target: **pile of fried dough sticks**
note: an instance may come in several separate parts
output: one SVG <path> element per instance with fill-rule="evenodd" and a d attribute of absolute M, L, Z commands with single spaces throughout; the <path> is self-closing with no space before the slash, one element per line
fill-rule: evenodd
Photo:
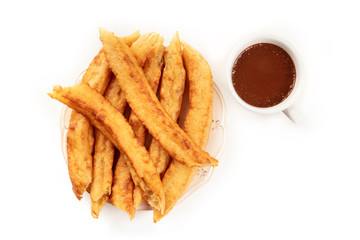
<path fill-rule="evenodd" d="M 91 200 L 91 212 L 93 217 L 97 219 L 103 206 L 108 202 L 125 211 L 133 219 L 137 206 L 144 201 L 152 207 L 154 223 L 158 221 L 172 209 L 188 187 L 199 167 L 217 166 L 219 162 L 203 150 L 207 142 L 212 121 L 213 99 L 213 82 L 210 67 L 201 54 L 186 43 L 180 41 L 178 33 L 174 35 L 169 45 L 165 49 L 163 37 L 156 33 L 151 33 L 140 35 L 139 30 L 126 37 L 119 37 L 110 32 L 100 28 L 100 36 L 103 46 L 86 71 L 80 83 L 70 87 L 55 86 L 49 96 L 63 103 L 72 109 L 66 143 L 69 175 L 76 197 L 80 200 L 85 191 L 89 191 Z M 183 130 L 177 123 L 181 109 L 186 78 L 189 85 L 189 108 L 186 115 Z M 149 146 L 145 147 L 146 134 L 153 136 Z M 123 117 L 127 104 L 132 111 L 127 118 Z M 115 154 L 117 148 L 121 154 Z"/>

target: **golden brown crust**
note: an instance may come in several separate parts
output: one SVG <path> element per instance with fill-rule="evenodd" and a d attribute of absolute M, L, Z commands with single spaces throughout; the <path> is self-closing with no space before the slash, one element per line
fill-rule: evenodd
<path fill-rule="evenodd" d="M 181 44 L 177 31 L 169 45 L 166 49 L 164 58 L 165 66 L 161 82 L 160 95 L 160 102 L 165 109 L 169 114 L 174 121 L 176 121 L 179 115 L 181 107 L 182 99 L 183 94 L 185 86 L 185 69 L 183 63 L 182 57 Z"/>
<path fill-rule="evenodd" d="M 149 84 L 154 92 L 157 92 L 161 75 L 162 74 L 163 64 L 163 59 L 165 48 L 163 45 L 164 41 L 163 37 L 159 37 L 158 41 L 157 42 L 154 46 L 153 50 L 146 61 L 143 67 L 143 69 L 145 76 L 149 83 Z"/>
<path fill-rule="evenodd" d="M 162 59 L 164 53 L 163 40 L 162 36 L 158 40 L 154 47 L 148 44 L 149 49 L 152 49 L 148 59 L 144 68 L 145 75 L 147 73 L 149 84 L 154 87 L 152 89 L 156 92 L 158 85 L 162 67 L 162 61 L 159 61 L 159 59 Z M 141 122 L 137 117 L 133 111 L 129 118 L 129 123 L 133 130 L 135 134 L 140 143 L 140 144 L 144 145 L 146 137 L 146 129 Z M 135 175 L 137 173 L 132 169 L 132 165 L 129 163 L 127 163 L 128 167 L 133 178 L 136 186 L 134 193 L 134 202 L 135 202 L 134 206 L 137 207 L 141 202 L 142 196 L 142 192 L 139 190 L 140 186 L 138 185 L 142 184 L 144 189 L 145 186 L 141 179 Z M 138 51 L 135 49 L 131 49 L 134 53 L 135 56 L 139 56 L 147 51 L 142 48 L 142 50 Z M 122 154 L 120 157 L 121 161 L 126 161 L 126 156 Z M 147 197 L 147 201 L 152 201 L 151 197 Z M 153 203 L 148 203 L 151 205 Z"/>
<path fill-rule="evenodd" d="M 171 118 L 166 111 L 161 105 L 146 79 L 142 69 L 138 65 L 130 50 L 122 41 L 118 39 L 111 33 L 101 29 L 100 32 L 100 38 L 103 43 L 103 47 L 106 58 L 122 89 L 131 108 L 153 136 L 157 139 L 173 158 L 190 166 L 197 166 L 202 167 L 212 165 L 217 167 L 218 161 L 202 150 Z"/>
<path fill-rule="evenodd" d="M 93 159 L 92 155 L 94 146 L 94 132 L 93 128 L 88 120 L 80 114 L 74 111 L 72 111 L 69 123 L 69 129 L 67 135 L 67 154 L 69 174 L 73 186 L 73 190 L 76 196 L 80 201 L 82 195 L 88 187 L 92 181 L 92 163 Z M 105 58 L 102 48 L 92 61 L 86 71 L 82 79 L 82 83 L 86 83 L 99 92 L 103 94 L 110 80 L 112 74 L 108 64 Z M 132 34 L 121 39 L 129 46 L 137 39 L 139 38 L 139 31 L 137 31 Z"/>
<path fill-rule="evenodd" d="M 153 138 L 150 145 L 149 149 L 149 153 L 152 160 L 153 159 L 155 166 L 156 167 L 158 172 L 160 175 L 162 177 L 169 164 L 170 160 L 170 156 L 162 146 L 160 143 L 160 142 Z"/>
<path fill-rule="evenodd" d="M 114 155 L 115 150 L 113 145 L 99 130 L 95 130 L 96 134 L 95 135 L 95 145 L 93 161 L 93 170 L 92 181 L 90 189 L 90 193 L 92 209 L 92 215 L 97 218 L 101 209 L 100 207 L 104 205 L 100 204 L 106 199 L 108 199 L 111 193 L 112 179 L 113 174 L 112 170 Z"/>
<path fill-rule="evenodd" d="M 161 211 L 164 207 L 164 194 L 162 184 L 160 178 L 146 149 L 135 137 L 134 133 L 123 115 L 112 106 L 110 102 L 103 97 L 103 96 L 86 84 L 78 84 L 72 87 L 63 88 L 59 86 L 53 88 L 53 92 L 48 94 L 49 96 L 67 105 L 88 118 L 94 126 L 102 132 L 121 152 L 125 153 L 134 170 L 136 171 L 136 175 L 144 182 L 146 187 L 141 190 L 145 193 L 153 199 L 152 203 L 152 207 Z"/>
<path fill-rule="evenodd" d="M 69 124 L 69 129 L 67 135 L 67 154 L 69 175 L 73 185 L 73 190 L 77 198 L 80 200 L 84 192 L 88 187 L 92 181 L 92 163 L 93 159 L 92 154 L 94 146 L 94 133 L 93 128 L 88 120 L 80 114 L 74 111 L 72 111 Z M 82 83 L 87 83 L 93 88 L 100 92 L 104 91 L 111 77 L 111 71 L 107 62 L 106 61 L 103 50 L 100 50 L 90 64 L 82 79 Z"/>
<path fill-rule="evenodd" d="M 165 65 L 162 76 L 160 92 L 160 102 L 164 108 L 174 121 L 177 121 L 180 111 L 182 102 L 182 98 L 185 86 L 185 71 L 182 58 L 181 44 L 178 33 L 176 32 L 172 40 L 168 46 L 165 51 L 164 61 Z M 153 139 L 150 146 L 149 151 L 150 156 L 153 160 L 156 167 L 159 173 L 162 174 L 164 173 L 168 165 L 170 157 L 168 153 L 162 148 L 159 142 L 155 139 Z"/>
<path fill-rule="evenodd" d="M 104 93 L 111 78 L 112 73 L 110 68 L 105 58 L 104 52 L 102 48 L 99 52 L 91 62 L 82 79 L 82 83 L 86 83 L 96 90 L 102 94 Z M 135 31 L 134 33 L 128 36 L 123 37 L 119 38 L 128 46 L 132 46 L 132 45 L 140 36 L 140 31 Z"/>
<path fill-rule="evenodd" d="M 106 194 L 101 197 L 101 198 L 96 201 L 91 200 L 91 213 L 93 217 L 97 219 L 99 216 L 99 214 L 104 205 L 108 202 L 109 198 L 109 196 L 110 195 Z"/>
<path fill-rule="evenodd" d="M 95 144 L 93 160 L 92 181 L 90 189 L 91 205 L 91 213 L 94 218 L 98 218 L 100 212 L 102 208 L 106 203 L 110 197 L 112 184 L 112 168 L 115 150 L 113 144 L 99 131 L 95 129 Z M 112 103 L 114 107 L 121 111 L 126 105 L 126 100 L 124 94 L 121 94 L 119 86 L 116 80 L 112 76 L 112 81 L 106 89 L 105 97 Z M 98 81 L 95 76 L 104 75 L 105 71 L 109 71 L 106 75 L 111 73 L 102 50 L 97 57 L 97 61 L 104 61 L 98 64 L 104 68 L 101 69 L 104 73 L 92 74 L 89 75 L 89 69 L 85 74 L 89 80 L 85 82 L 96 87 L 92 87 L 102 93 L 105 91 L 105 85 L 100 85 L 101 81 Z M 129 47 L 139 37 L 139 30 L 131 35 L 121 38 Z M 95 68 L 89 68 L 93 70 Z"/>
<path fill-rule="evenodd" d="M 91 87 L 102 94 L 103 94 L 111 78 L 111 70 L 105 58 L 105 56 L 102 48 L 90 64 L 85 73 L 83 77 L 81 82 L 89 84 Z"/>
<path fill-rule="evenodd" d="M 72 183 L 72 188 L 75 195 L 79 200 L 82 198 L 82 194 L 86 191 L 92 180 L 92 155 L 94 143 L 94 130 L 90 122 L 84 116 L 80 114 L 75 111 L 72 111 L 71 114 L 67 136 L 67 156 L 69 176 Z"/>
<path fill-rule="evenodd" d="M 139 186 L 135 186 L 133 193 L 133 203 L 135 208 L 141 204 L 143 200 L 141 188 Z"/>
<path fill-rule="evenodd" d="M 135 214 L 135 209 L 133 203 L 133 193 L 134 185 L 129 171 L 125 163 L 124 163 L 118 158 L 113 175 L 113 181 L 111 191 L 110 199 L 113 204 L 118 208 L 123 210 L 128 213 L 132 220 Z M 117 80 L 114 75 L 104 95 L 105 98 L 121 113 L 123 113 L 127 104 L 126 99 L 124 94 L 121 90 Z"/>
<path fill-rule="evenodd" d="M 97 218 L 101 209 L 109 198 L 110 193 L 113 199 L 117 199 L 116 197 L 117 195 L 112 194 L 112 190 L 117 188 L 116 184 L 112 189 L 113 176 L 112 169 L 113 160 L 114 152 L 114 147 L 110 140 L 107 139 L 100 131 L 96 130 L 97 135 L 94 153 L 94 161 L 93 179 L 93 183 L 90 192 L 91 199 L 92 213 L 93 217 Z M 126 106 L 126 99 L 124 94 L 122 93 L 115 76 L 113 76 L 104 94 L 104 96 L 118 111 L 122 113 Z M 98 178 L 94 177 L 96 175 L 105 171 L 108 171 L 108 175 L 102 178 Z M 104 186 L 106 183 L 106 187 L 103 187 L 94 191 L 94 185 Z M 96 166 L 99 158 L 104 160 L 100 162 L 101 166 L 97 167 Z M 120 208 L 125 210 L 131 209 L 131 206 Z M 129 215 L 133 214 L 132 211 L 128 211 Z M 116 175 L 114 175 L 118 183 L 119 181 Z M 95 198 L 95 191 L 97 192 L 97 196 Z M 98 144 L 100 147 L 96 147 Z M 118 203 L 116 207 L 119 207 Z"/>
<path fill-rule="evenodd" d="M 115 76 L 113 76 L 104 94 L 104 97 L 109 100 L 109 101 L 119 112 L 123 113 L 126 107 L 127 103 L 125 96 L 125 95 L 121 90 L 120 86 L 117 81 Z"/>
<path fill-rule="evenodd" d="M 134 184 L 129 170 L 127 166 L 124 158 L 119 158 L 114 171 L 114 176 L 112 190 L 111 198 L 111 202 L 118 208 L 123 210 L 129 214 L 131 220 L 135 217 L 135 207 L 133 202 L 133 198 Z"/>
<path fill-rule="evenodd" d="M 136 59 L 137 64 L 141 67 L 143 66 L 148 56 L 151 54 L 152 48 L 159 38 L 159 34 L 155 33 L 149 33 L 143 35 L 132 44 L 130 48 Z"/>
<path fill-rule="evenodd" d="M 121 39 L 126 45 L 130 47 L 131 45 L 132 47 L 132 44 L 140 38 L 140 32 L 141 31 L 137 30 L 136 31 L 129 35 L 122 37 L 121 38 Z"/>
<path fill-rule="evenodd" d="M 155 45 L 152 52 L 152 57 L 149 57 L 147 63 L 145 68 L 144 66 L 144 73 L 149 84 L 152 88 L 153 92 L 156 92 L 157 90 L 161 74 L 162 65 L 162 61 L 159 63 L 159 59 L 163 57 L 164 51 L 163 40 L 162 36 Z M 129 119 L 129 123 L 132 127 L 134 131 L 135 135 L 139 140 L 141 144 L 145 144 L 146 134 L 146 129 L 138 118 L 134 112 L 131 112 Z M 139 56 L 135 51 L 135 56 Z M 135 49 L 130 49 L 133 51 Z"/>
<path fill-rule="evenodd" d="M 189 83 L 189 110 L 184 125 L 185 130 L 191 137 L 195 141 L 203 148 L 206 146 L 212 121 L 213 113 L 213 80 L 210 67 L 207 62 L 200 53 L 187 44 L 183 42 L 183 54 L 185 66 L 188 75 Z"/>
<path fill-rule="evenodd" d="M 206 146 L 212 121 L 213 95 L 213 83 L 211 71 L 208 64 L 201 54 L 187 44 L 183 42 L 183 56 L 188 79 L 189 81 L 189 110 L 184 124 L 185 130 L 193 140 L 203 148 Z M 197 171 L 198 167 L 189 167 L 176 161 L 172 161 L 162 180 L 164 188 L 166 201 L 164 214 L 154 209 L 154 222 L 156 222 L 169 213 L 183 194 L 191 182 Z"/>

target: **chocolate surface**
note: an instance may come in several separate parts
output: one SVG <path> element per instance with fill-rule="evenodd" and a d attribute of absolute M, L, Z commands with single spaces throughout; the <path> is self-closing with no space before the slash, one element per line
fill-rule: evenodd
<path fill-rule="evenodd" d="M 233 65 L 232 74 L 232 82 L 237 93 L 243 101 L 253 106 L 265 108 L 274 106 L 285 100 L 291 93 L 294 87 L 296 79 L 296 69 L 293 61 L 287 52 L 283 49 L 276 45 L 268 43 L 260 43 L 250 46 L 240 53 Z"/>

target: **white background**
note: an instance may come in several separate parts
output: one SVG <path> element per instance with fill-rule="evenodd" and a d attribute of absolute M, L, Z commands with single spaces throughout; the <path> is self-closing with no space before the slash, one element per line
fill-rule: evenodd
<path fill-rule="evenodd" d="M 212 239 L 225 238 L 250 239 L 360 239 L 360 184 L 359 123 L 360 53 L 359 10 L 354 1 L 206 1 L 153 1 L 136 1 L 82 1 L 21 1 L 1 1 L 0 5 L 1 127 L 1 162 L 0 173 L 1 239 L 19 238 L 96 239 Z M 226 149 L 210 182 L 181 204 L 157 224 L 152 223 L 152 212 L 138 212 L 131 223 L 126 214 L 110 205 L 105 207 L 97 220 L 91 218 L 89 196 L 78 202 L 73 194 L 60 146 L 59 118 L 62 105 L 45 95 L 56 85 L 70 86 L 80 71 L 86 68 L 101 46 L 98 36 L 100 26 L 121 35 L 128 34 L 139 28 L 142 33 L 153 31 L 161 33 L 168 42 L 175 31 L 179 31 L 181 39 L 185 40 L 204 54 L 213 70 L 214 80 L 220 88 L 226 101 L 228 135 Z M 303 115 L 303 121 L 295 126 L 282 114 L 260 115 L 244 110 L 232 97 L 226 84 L 226 64 L 233 48 L 249 36 L 260 31 L 279 35 L 294 44 L 302 56 L 307 74 L 307 85 L 297 104 Z"/>

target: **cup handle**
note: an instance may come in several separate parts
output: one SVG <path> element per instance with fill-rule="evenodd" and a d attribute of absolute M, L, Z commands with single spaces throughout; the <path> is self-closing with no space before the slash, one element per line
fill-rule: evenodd
<path fill-rule="evenodd" d="M 296 124 L 300 122 L 302 118 L 302 114 L 301 114 L 299 109 L 294 105 L 293 105 L 288 108 L 282 111 L 289 120 Z"/>

